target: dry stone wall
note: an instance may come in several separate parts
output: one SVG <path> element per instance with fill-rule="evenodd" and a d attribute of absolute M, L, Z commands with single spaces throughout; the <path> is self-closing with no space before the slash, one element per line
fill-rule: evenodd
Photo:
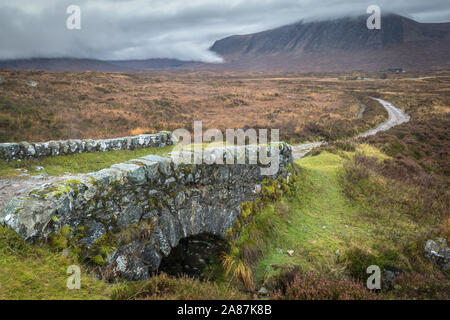
<path fill-rule="evenodd" d="M 176 142 L 171 132 L 160 132 L 156 134 L 146 134 L 129 137 L 95 140 L 74 140 L 54 141 L 31 143 L 26 142 L 14 143 L 0 143 L 0 160 L 4 160 L 8 161 L 30 159 L 50 156 L 65 155 L 90 152 L 104 152 L 114 150 L 120 150 L 150 147 L 163 147 L 177 143 Z"/>

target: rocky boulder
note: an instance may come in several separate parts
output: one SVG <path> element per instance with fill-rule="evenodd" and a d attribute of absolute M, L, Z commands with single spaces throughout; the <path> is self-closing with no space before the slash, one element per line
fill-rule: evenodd
<path fill-rule="evenodd" d="M 442 238 L 439 238 L 435 240 L 428 240 L 424 247 L 425 256 L 430 259 L 443 270 L 445 271 L 449 270 L 450 254 L 450 248 L 449 248 L 446 240 Z"/>

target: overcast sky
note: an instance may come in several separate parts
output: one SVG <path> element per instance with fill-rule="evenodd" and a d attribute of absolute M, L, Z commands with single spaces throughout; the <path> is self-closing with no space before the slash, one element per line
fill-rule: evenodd
<path fill-rule="evenodd" d="M 444 0 L 256 0 L 69 0 L 0 0 L 0 59 L 11 59 L 37 57 L 65 57 L 107 59 L 143 59 L 160 57 L 213 62 L 221 60 L 208 50 L 215 40 L 231 35 L 252 33 L 304 20 L 313 20 L 340 17 L 344 15 L 364 15 L 369 5 L 378 4 L 383 12 L 395 12 L 409 17 L 421 22 L 450 22 L 450 0 Z M 67 30 L 66 21 L 69 16 L 66 12 L 68 5 L 78 5 L 81 9 L 81 30 Z"/>

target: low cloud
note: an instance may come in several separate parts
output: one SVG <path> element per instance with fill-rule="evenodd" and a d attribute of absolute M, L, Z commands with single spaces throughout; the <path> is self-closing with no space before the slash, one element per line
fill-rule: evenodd
<path fill-rule="evenodd" d="M 330 0 L 315 1 L 309 0 L 156 0 L 149 1 L 139 0 L 59 0 L 56 5 L 54 0 L 18 0 L 0 4 L 0 59 L 13 59 L 39 57 L 67 57 L 120 60 L 125 59 L 170 58 L 211 62 L 221 62 L 220 58 L 208 50 L 215 40 L 234 34 L 244 34 L 262 31 L 302 20 L 307 21 L 341 17 L 347 15 L 363 15 L 370 4 L 378 4 L 384 12 L 393 12 L 405 15 L 421 22 L 450 22 L 450 7 L 447 0 L 435 0 L 431 3 L 421 0 L 382 0 L 378 1 Z M 81 30 L 70 30 L 66 29 L 67 7 L 73 4 L 80 6 L 82 21 Z"/>

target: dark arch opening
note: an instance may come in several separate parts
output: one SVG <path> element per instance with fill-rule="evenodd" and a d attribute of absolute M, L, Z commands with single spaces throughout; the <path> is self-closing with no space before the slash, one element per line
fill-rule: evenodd
<path fill-rule="evenodd" d="M 176 247 L 172 249 L 168 257 L 163 258 L 159 267 L 158 272 L 163 272 L 169 275 L 174 276 L 188 275 L 190 277 L 213 280 L 218 277 L 221 272 L 220 262 L 220 258 L 223 252 L 228 250 L 228 245 L 226 241 L 216 236 L 209 234 L 201 234 L 182 239 Z"/>

